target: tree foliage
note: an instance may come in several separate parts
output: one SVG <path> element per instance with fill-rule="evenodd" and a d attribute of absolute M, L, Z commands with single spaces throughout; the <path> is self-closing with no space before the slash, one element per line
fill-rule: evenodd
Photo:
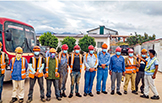
<path fill-rule="evenodd" d="M 145 32 L 143 37 L 142 35 L 136 33 L 135 31 L 135 36 L 129 36 L 131 37 L 127 38 L 127 42 L 129 45 L 133 45 L 140 44 L 140 45 L 145 42 L 148 41 L 156 39 L 156 35 L 154 33 L 152 36 L 148 36 L 147 32 L 146 34 Z"/>
<path fill-rule="evenodd" d="M 49 46 L 53 48 L 56 48 L 58 45 L 58 38 L 51 34 L 51 32 L 46 32 L 48 33 L 45 33 L 39 37 L 39 42 L 40 42 L 42 46 Z"/>
<path fill-rule="evenodd" d="M 76 44 L 75 43 L 76 41 L 77 40 L 72 37 L 67 36 L 67 37 L 64 38 L 62 42 L 61 40 L 63 46 L 63 44 L 67 44 L 69 49 L 68 48 L 68 52 L 72 52 L 74 47 Z"/>
<path fill-rule="evenodd" d="M 87 35 L 86 34 L 83 38 L 79 39 L 79 46 L 80 46 L 82 51 L 88 52 L 88 47 L 89 45 L 93 45 L 95 48 L 96 44 L 95 39 L 94 38 Z"/>

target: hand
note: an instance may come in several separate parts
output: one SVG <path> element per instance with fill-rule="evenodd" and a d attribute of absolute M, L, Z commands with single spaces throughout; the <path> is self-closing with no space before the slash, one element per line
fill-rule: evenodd
<path fill-rule="evenodd" d="M 110 75 L 112 75 L 112 71 L 110 69 L 109 74 Z"/>
<path fill-rule="evenodd" d="M 37 78 L 39 74 L 39 72 L 36 72 L 35 75 Z"/>
<path fill-rule="evenodd" d="M 102 68 L 105 69 L 106 64 L 101 64 Z"/>
<path fill-rule="evenodd" d="M 55 74 L 55 77 L 58 77 L 59 75 L 59 73 L 57 71 Z"/>
<path fill-rule="evenodd" d="M 154 75 L 153 74 L 152 79 L 155 79 L 157 77 Z"/>
<path fill-rule="evenodd" d="M 93 72 L 93 68 L 90 68 L 89 71 L 92 72 Z"/>
<path fill-rule="evenodd" d="M 44 77 L 47 78 L 47 76 L 48 75 L 44 74 Z"/>
<path fill-rule="evenodd" d="M 125 76 L 125 72 L 123 72 L 122 75 Z"/>

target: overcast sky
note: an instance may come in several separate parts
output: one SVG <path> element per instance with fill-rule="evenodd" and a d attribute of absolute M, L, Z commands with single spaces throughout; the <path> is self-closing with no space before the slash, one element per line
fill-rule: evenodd
<path fill-rule="evenodd" d="M 0 1 L 0 17 L 5 17 L 14 19 L 22 21 L 31 25 L 34 27 L 36 32 L 39 33 L 50 31 L 57 33 L 69 32 L 74 33 L 80 33 L 80 31 L 84 33 L 88 33 L 86 31 L 90 30 L 94 28 L 99 27 L 99 25 L 104 25 L 108 28 L 113 29 L 118 31 L 120 35 L 128 35 L 132 33 L 136 32 L 143 35 L 145 31 L 148 35 L 156 34 L 157 38 L 158 38 L 162 37 L 162 1 L 154 1 L 156 2 L 151 1 L 147 2 L 147 1 L 140 2 L 134 1 L 114 1 L 116 2 L 106 1 L 101 2 L 99 1 L 60 1 L 48 0 L 46 1 L 10 1 Z"/>

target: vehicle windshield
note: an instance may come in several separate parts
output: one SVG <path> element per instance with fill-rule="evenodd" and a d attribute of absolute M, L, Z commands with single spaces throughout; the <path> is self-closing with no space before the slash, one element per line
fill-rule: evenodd
<path fill-rule="evenodd" d="M 128 48 L 130 46 L 126 45 L 122 45 L 119 47 L 124 48 Z"/>
<path fill-rule="evenodd" d="M 6 39 L 6 35 L 5 38 L 6 50 L 10 52 L 15 52 L 15 50 L 17 47 L 21 47 L 23 48 L 23 52 L 26 53 L 31 53 L 32 51 L 32 49 L 35 44 L 35 33 L 33 28 L 20 24 L 12 22 L 7 22 L 9 21 L 5 22 L 5 31 L 10 31 L 12 35 L 11 41 L 7 41 Z M 5 36 L 6 34 L 8 32 L 5 32 Z"/>

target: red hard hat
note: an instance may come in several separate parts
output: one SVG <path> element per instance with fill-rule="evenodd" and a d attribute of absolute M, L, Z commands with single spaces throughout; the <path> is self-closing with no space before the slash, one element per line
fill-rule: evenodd
<path fill-rule="evenodd" d="M 80 46 L 79 45 L 75 45 L 74 48 L 75 49 L 80 49 Z"/>
<path fill-rule="evenodd" d="M 94 49 L 93 45 L 91 45 L 87 48 L 90 50 L 93 50 Z"/>
<path fill-rule="evenodd" d="M 68 50 L 68 45 L 67 44 L 63 44 L 62 47 L 63 50 Z"/>
<path fill-rule="evenodd" d="M 130 48 L 128 51 L 128 53 L 133 53 L 134 51 L 134 50 Z"/>
<path fill-rule="evenodd" d="M 117 47 L 116 50 L 116 52 L 121 52 L 121 48 L 119 47 Z"/>

